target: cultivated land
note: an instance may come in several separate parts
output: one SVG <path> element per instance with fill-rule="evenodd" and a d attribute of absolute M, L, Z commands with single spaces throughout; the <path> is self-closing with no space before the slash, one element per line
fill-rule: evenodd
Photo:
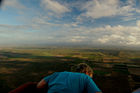
<path fill-rule="evenodd" d="M 45 48 L 1 48 L 0 51 L 0 93 L 6 93 L 12 89 L 16 88 L 20 85 L 30 81 L 36 82 L 40 81 L 43 77 L 52 74 L 53 72 L 66 71 L 70 71 L 71 67 L 72 66 L 79 63 L 83 62 L 88 64 L 93 68 L 94 72 L 94 77 L 93 79 L 103 92 L 104 93 L 130 93 L 135 89 L 139 87 L 140 87 L 140 51 L 124 50 L 112 49 L 108 49 L 86 48 L 68 48 L 52 47 L 49 47 Z"/>

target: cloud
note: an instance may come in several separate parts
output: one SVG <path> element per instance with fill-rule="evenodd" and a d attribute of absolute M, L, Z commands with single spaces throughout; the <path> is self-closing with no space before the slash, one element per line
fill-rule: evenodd
<path fill-rule="evenodd" d="M 68 12 L 72 11 L 64 5 L 63 5 L 58 2 L 54 0 L 42 0 L 41 2 L 41 6 L 42 4 L 46 10 L 51 10 L 53 13 L 60 14 L 58 15 Z"/>
<path fill-rule="evenodd" d="M 136 20 L 137 18 L 138 17 L 128 16 L 126 17 L 124 17 L 120 18 L 124 21 L 127 21 Z"/>
<path fill-rule="evenodd" d="M 140 21 L 138 21 L 136 26 L 124 26 L 118 25 L 120 26 L 112 26 L 114 27 L 108 26 L 104 27 L 104 29 L 102 28 L 103 29 L 99 28 L 96 28 L 96 30 L 105 32 L 105 31 L 109 32 L 108 31 L 110 32 L 107 34 L 99 35 L 102 37 L 98 37 L 97 41 L 103 44 L 114 45 L 132 45 L 137 46 L 135 45 L 140 45 L 140 29 L 139 24 L 140 26 Z"/>
<path fill-rule="evenodd" d="M 64 27 L 66 29 L 61 29 L 60 31 L 56 31 L 58 32 L 56 36 L 54 35 L 55 41 L 57 38 L 57 41 L 62 42 L 60 41 L 65 42 L 78 43 L 82 43 L 92 45 L 98 44 L 109 45 L 114 45 L 119 46 L 121 45 L 136 46 L 140 45 L 140 28 L 138 27 L 139 25 L 139 20 L 136 25 L 137 26 L 129 26 L 117 25 L 115 26 L 107 25 L 103 27 L 96 27 L 92 28 L 86 27 L 81 26 L 81 27 L 72 28 L 68 26 L 66 28 Z M 57 37 L 58 36 L 60 37 Z"/>
<path fill-rule="evenodd" d="M 41 8 L 37 10 L 33 8 L 34 12 L 29 10 L 28 10 L 22 15 L 18 15 L 21 17 L 25 16 L 24 17 L 23 22 L 19 21 L 15 24 L 21 22 L 21 25 L 0 24 L 0 42 L 19 42 L 24 43 L 28 42 L 37 43 L 57 43 L 61 42 L 79 44 L 88 44 L 93 45 L 97 44 L 108 45 L 140 45 L 140 20 L 139 20 L 135 23 L 133 23 L 134 21 L 130 24 L 128 22 L 128 27 L 126 22 L 123 21 L 135 20 L 139 19 L 140 18 L 136 17 L 133 16 L 136 11 L 136 8 L 134 8 L 135 4 L 134 0 L 130 0 L 125 2 L 125 3 L 118 0 L 82 0 L 82 4 L 75 4 L 71 7 L 70 4 L 63 4 L 59 2 L 61 0 L 41 0 L 41 7 L 42 7 L 47 11 L 39 11 L 43 9 Z M 20 8 L 24 8 L 24 3 L 23 5 L 18 1 L 20 0 L 14 0 L 11 2 L 10 0 L 6 0 L 5 3 L 5 7 L 16 8 L 16 9 Z M 100 18 L 107 17 L 109 18 L 113 16 L 120 16 L 119 18 L 124 20 L 118 21 L 121 22 L 126 25 L 120 25 L 112 19 L 111 22 L 103 22 L 100 24 L 102 20 L 98 21 L 93 19 L 98 19 Z M 68 18 L 68 20 L 66 19 L 67 17 L 56 18 L 52 16 L 56 16 L 59 15 L 66 16 L 62 14 L 68 13 L 66 12 L 70 12 L 72 13 Z M 71 9 L 76 6 L 75 5 L 80 5 L 82 6 L 77 6 L 77 10 Z M 91 18 L 96 22 L 98 22 L 94 24 L 90 24 L 95 22 L 91 22 Z M 133 25 L 134 26 L 130 26 L 132 23 Z M 22 25 L 25 23 L 27 25 Z M 112 26 L 110 24 L 113 23 Z M 108 24 L 109 23 L 109 25 L 105 25 Z M 81 2 L 80 0 L 78 1 Z M 137 12 L 138 14 L 138 9 Z"/>
<path fill-rule="evenodd" d="M 116 15 L 121 16 L 126 16 L 133 15 L 133 14 L 132 12 L 136 10 L 133 8 L 134 2 L 131 1 L 133 0 L 128 0 L 125 4 L 119 0 L 90 0 L 92 1 L 88 1 L 85 5 L 85 6 L 82 7 L 82 10 L 86 11 L 80 15 L 88 17 L 90 17 L 94 19 L 96 19 L 104 17 L 107 17 L 118 16 Z"/>
<path fill-rule="evenodd" d="M 4 0 L 3 4 L 2 5 L 2 9 L 12 8 L 21 9 L 26 9 L 26 7 L 22 4 L 18 1 L 20 0 L 11 0 L 13 1 L 9 0 Z"/>
<path fill-rule="evenodd" d="M 133 36 L 131 35 L 127 36 L 123 35 L 117 35 L 111 34 L 113 35 L 109 35 L 103 36 L 103 37 L 98 39 L 98 41 L 104 44 L 111 45 L 132 45 L 137 46 L 135 45 L 140 45 L 140 41 L 139 41 L 138 37 Z"/>
<path fill-rule="evenodd" d="M 107 43 L 108 41 L 111 45 L 112 43 L 115 44 L 112 42 L 116 41 L 115 42 L 117 41 L 118 43 L 124 43 L 122 42 L 124 39 L 125 38 L 119 35 L 117 35 L 111 34 L 113 35 L 108 36 L 110 35 L 106 35 L 101 38 L 98 39 L 98 41 L 102 43 Z M 119 41 L 120 42 L 118 42 L 118 41 Z"/>
<path fill-rule="evenodd" d="M 31 26 L 29 25 L 14 25 L 4 24 L 0 24 L 0 33 L 4 33 L 10 35 L 8 34 L 15 33 L 20 33 L 26 31 L 32 30 Z"/>
<path fill-rule="evenodd" d="M 37 24 L 40 28 L 40 30 L 38 31 L 30 31 L 29 28 L 31 27 L 29 26 L 26 27 L 30 27 L 28 28 L 25 27 L 27 26 L 16 26 L 6 25 L 0 25 L 0 29 L 1 28 L 0 32 L 3 32 L 0 35 L 1 40 L 3 40 L 8 43 L 9 42 L 19 42 L 24 43 L 28 42 L 37 43 L 67 43 L 82 44 L 97 45 L 95 44 L 111 45 L 121 46 L 119 45 L 137 46 L 140 45 L 140 29 L 139 24 L 140 26 L 140 21 L 136 21 L 136 26 L 128 26 L 118 25 L 114 26 L 108 25 L 101 27 L 83 27 L 85 26 L 76 27 L 72 28 L 72 24 L 67 24 L 65 27 L 64 24 L 62 24 L 56 25 L 50 24 L 53 25 L 53 28 L 60 27 L 56 31 L 52 29 L 50 28 L 52 27 L 47 27 L 47 25 L 45 25 L 41 27 Z M 44 27 L 45 28 L 41 30 L 42 27 Z M 15 29 L 14 33 L 13 32 L 14 28 Z M 16 30 L 15 28 L 19 28 L 17 29 Z M 0 41 L 1 42 L 3 42 L 4 41 Z M 44 22 L 43 23 L 44 25 Z M 9 29 L 6 29 L 7 28 Z M 3 29 L 5 30 L 2 30 Z M 25 30 L 22 30 L 23 29 Z M 7 31 L 9 32 L 6 32 Z"/>
<path fill-rule="evenodd" d="M 83 42 L 86 38 L 87 37 L 81 36 L 72 36 L 70 40 L 68 41 L 73 42 Z"/>
<path fill-rule="evenodd" d="M 140 30 L 140 20 L 138 20 L 137 22 L 137 26 L 139 27 Z"/>
<path fill-rule="evenodd" d="M 139 13 L 140 13 L 140 9 L 136 9 L 136 12 Z"/>
<path fill-rule="evenodd" d="M 14 25 L 0 24 L 0 44 L 3 45 L 17 45 L 22 44 L 20 45 L 27 44 L 36 44 L 48 42 L 52 42 L 51 41 L 53 38 L 54 37 L 49 35 L 51 34 L 48 34 L 45 30 L 44 32 L 42 31 L 43 32 L 36 30 L 38 29 L 32 29 L 31 25 Z"/>

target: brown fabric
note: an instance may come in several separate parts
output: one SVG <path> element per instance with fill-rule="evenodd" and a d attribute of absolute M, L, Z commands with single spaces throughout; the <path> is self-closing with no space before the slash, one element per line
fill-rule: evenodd
<path fill-rule="evenodd" d="M 30 82 L 26 83 L 13 90 L 7 93 L 46 93 L 46 89 L 45 88 L 41 89 L 37 89 L 36 87 L 37 83 L 35 82 Z"/>

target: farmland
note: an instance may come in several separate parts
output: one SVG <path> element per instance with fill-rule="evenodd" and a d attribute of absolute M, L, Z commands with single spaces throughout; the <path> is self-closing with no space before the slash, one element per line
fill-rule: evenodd
<path fill-rule="evenodd" d="M 62 47 L 64 48 L 56 47 L 48 47 L 44 48 L 1 48 L 0 51 L 0 92 L 2 93 L 6 93 L 22 84 L 26 83 L 31 81 L 36 82 L 40 81 L 43 77 L 51 74 L 55 72 L 66 71 L 70 71 L 71 67 L 72 66 L 81 62 L 89 64 L 93 69 L 94 73 L 94 75 L 93 79 L 103 92 L 104 93 L 130 93 L 135 89 L 139 87 L 140 87 L 140 51 L 130 50 L 109 49 L 87 48 L 74 48 Z"/>

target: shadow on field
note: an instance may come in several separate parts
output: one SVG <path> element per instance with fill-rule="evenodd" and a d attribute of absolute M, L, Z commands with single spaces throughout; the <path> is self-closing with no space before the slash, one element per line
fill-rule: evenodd
<path fill-rule="evenodd" d="M 70 71 L 70 69 L 71 65 L 76 64 L 75 62 L 83 62 L 84 60 L 82 59 L 66 57 L 62 57 L 48 56 L 35 56 L 30 54 L 22 53 L 3 52 L 0 52 L 0 58 L 1 56 L 0 65 L 0 90 L 2 93 L 6 93 L 22 84 L 23 84 L 30 81 L 39 81 L 45 76 L 52 74 L 54 72 L 66 71 Z M 29 58 L 33 60 L 33 61 L 18 60 L 16 60 L 20 58 L 25 58 L 23 59 Z M 10 60 L 14 58 L 16 59 L 12 60 Z"/>
<path fill-rule="evenodd" d="M 25 53 L 20 53 L 8 52 L 0 52 L 0 55 L 4 57 L 11 58 L 28 58 L 35 57 L 33 55 Z"/>

